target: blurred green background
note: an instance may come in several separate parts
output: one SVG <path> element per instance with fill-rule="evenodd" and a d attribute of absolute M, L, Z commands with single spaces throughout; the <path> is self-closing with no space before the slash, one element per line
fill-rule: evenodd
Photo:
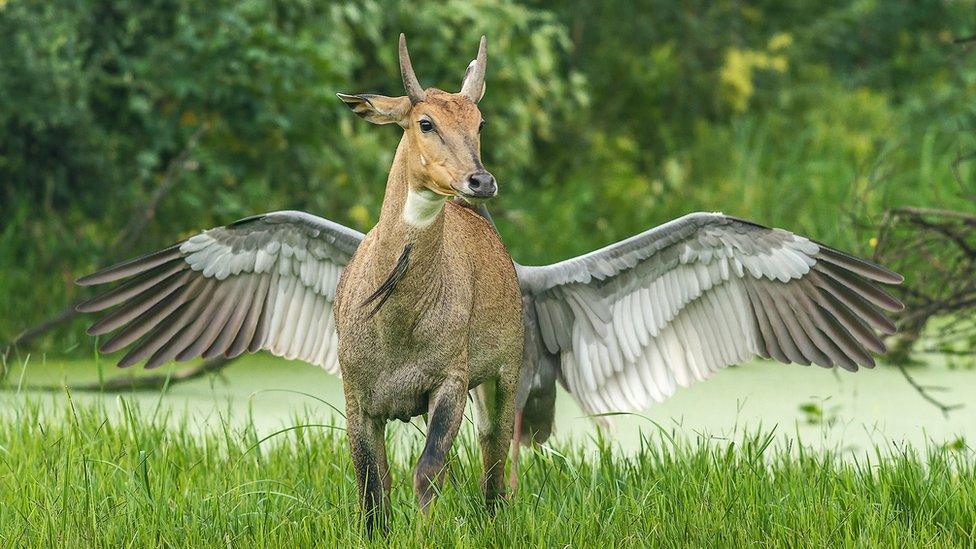
<path fill-rule="evenodd" d="M 55 313 L 80 295 L 72 279 L 124 256 L 160 248 L 196 231 L 259 212 L 289 208 L 306 210 L 365 231 L 377 220 L 386 174 L 400 133 L 396 127 L 373 127 L 356 118 L 335 98 L 335 91 L 403 94 L 395 56 L 397 33 L 405 31 L 421 83 L 455 91 L 482 32 L 489 37 L 488 91 L 480 106 L 488 122 L 483 139 L 484 163 L 500 180 L 501 194 L 491 208 L 513 258 L 523 263 L 546 263 L 588 251 L 693 210 L 718 210 L 800 232 L 870 256 L 880 217 L 887 208 L 908 205 L 976 211 L 972 165 L 955 160 L 976 148 L 976 64 L 958 40 L 976 33 L 974 1 L 693 1 L 513 2 L 504 0 L 427 2 L 195 1 L 0 0 L 0 296 L 0 342 Z M 93 346 L 77 320 L 43 337 L 38 348 L 53 353 L 90 353 Z"/>

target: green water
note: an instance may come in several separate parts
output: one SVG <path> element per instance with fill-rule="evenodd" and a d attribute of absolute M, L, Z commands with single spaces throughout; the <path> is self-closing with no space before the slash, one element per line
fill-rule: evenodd
<path fill-rule="evenodd" d="M 712 379 L 678 391 L 670 400 L 646 411 L 642 416 L 614 417 L 610 434 L 626 452 L 638 448 L 642 432 L 649 435 L 662 428 L 683 438 L 710 437 L 721 441 L 745 429 L 775 429 L 781 436 L 797 438 L 810 447 L 839 449 L 852 455 L 901 442 L 921 447 L 928 443 L 949 443 L 961 437 L 970 444 L 976 439 L 976 405 L 970 403 L 976 391 L 976 371 L 933 367 L 914 370 L 914 376 L 922 385 L 944 387 L 936 396 L 945 402 L 965 404 L 946 418 L 934 407 L 923 400 L 894 368 L 881 368 L 854 373 L 764 362 L 758 362 L 717 373 Z M 174 424 L 185 418 L 190 429 L 201 429 L 227 423 L 238 427 L 251 420 L 262 434 L 295 424 L 296 418 L 306 416 L 323 423 L 342 423 L 342 417 L 316 398 L 344 410 L 341 381 L 313 366 L 260 355 L 243 358 L 216 375 L 173 386 L 165 395 L 150 392 L 126 393 L 126 398 L 137 401 L 141 406 L 168 411 Z M 52 410 L 64 410 L 68 397 L 65 392 L 29 391 L 30 386 L 85 382 L 130 373 L 117 371 L 109 361 L 77 360 L 47 360 L 31 358 L 26 365 L 15 365 L 7 375 L 7 384 L 22 389 L 0 392 L 0 413 L 14 413 L 28 398 L 50 404 Z M 564 391 L 557 402 L 557 439 L 587 444 L 598 432 L 591 422 Z M 118 395 L 74 392 L 70 397 L 77 403 L 105 400 L 109 410 L 118 410 Z M 420 436 L 413 426 L 395 423 L 399 435 L 409 437 Z M 802 408 L 820 409 L 820 418 Z M 290 391 L 307 392 L 313 399 Z"/>

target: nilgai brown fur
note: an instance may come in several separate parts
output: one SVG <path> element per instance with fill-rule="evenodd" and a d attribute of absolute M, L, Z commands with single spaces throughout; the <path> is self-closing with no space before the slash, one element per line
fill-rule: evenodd
<path fill-rule="evenodd" d="M 484 83 L 469 79 L 483 78 L 485 41 L 460 93 L 449 93 L 432 88 L 421 92 L 415 81 L 401 34 L 400 59 L 408 97 L 392 98 L 369 95 L 339 95 L 357 114 L 374 123 L 398 123 L 404 131 L 392 163 L 378 224 L 369 232 L 343 272 L 338 285 L 334 310 L 339 343 L 338 358 L 344 382 L 349 440 L 365 516 L 370 529 L 384 520 L 390 487 L 384 435 L 386 421 L 428 414 L 427 442 L 414 471 L 414 488 L 421 507 L 425 509 L 443 480 L 445 457 L 459 429 L 469 389 L 476 388 L 479 437 L 483 455 L 485 498 L 490 506 L 503 494 L 505 459 L 513 433 L 514 399 L 523 353 L 523 334 L 521 294 L 513 262 L 491 223 L 472 209 L 447 200 L 458 195 L 474 202 L 495 195 L 497 186 L 480 161 L 481 114 L 477 106 Z"/>

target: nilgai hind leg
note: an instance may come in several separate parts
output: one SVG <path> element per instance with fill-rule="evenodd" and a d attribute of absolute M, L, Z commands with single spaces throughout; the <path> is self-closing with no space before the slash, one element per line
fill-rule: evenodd
<path fill-rule="evenodd" d="M 488 509 L 493 509 L 500 498 L 505 497 L 505 464 L 513 433 L 515 383 L 509 380 L 499 378 L 484 383 L 477 388 L 475 401 L 477 409 L 479 437 L 484 467 L 484 477 L 483 486 Z"/>

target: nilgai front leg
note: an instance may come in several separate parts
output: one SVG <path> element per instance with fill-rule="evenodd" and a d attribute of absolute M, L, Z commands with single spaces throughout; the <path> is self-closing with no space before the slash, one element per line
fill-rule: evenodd
<path fill-rule="evenodd" d="M 478 411 L 479 440 L 482 451 L 484 470 L 483 487 L 487 506 L 492 510 L 499 499 L 505 495 L 505 462 L 512 439 L 513 429 L 515 384 L 504 379 L 495 379 L 486 382 L 477 388 L 476 404 Z"/>
<path fill-rule="evenodd" d="M 358 484 L 359 495 L 368 534 L 372 535 L 375 530 L 385 531 L 387 524 L 388 501 L 391 479 L 389 474 L 385 443 L 385 420 L 368 417 L 355 400 L 347 392 L 347 434 Z"/>
<path fill-rule="evenodd" d="M 467 392 L 467 380 L 456 376 L 450 376 L 442 383 L 430 398 L 428 428 L 425 446 L 414 472 L 414 487 L 421 509 L 427 510 L 433 496 L 442 487 L 445 470 L 445 458 L 456 437 L 462 420 Z"/>

